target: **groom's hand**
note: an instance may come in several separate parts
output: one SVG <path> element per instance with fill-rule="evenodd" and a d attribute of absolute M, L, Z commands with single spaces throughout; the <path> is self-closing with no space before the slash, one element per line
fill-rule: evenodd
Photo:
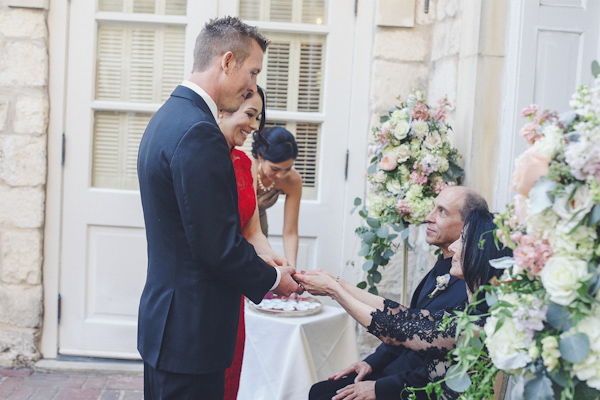
<path fill-rule="evenodd" d="M 292 277 L 295 271 L 292 267 L 286 266 L 277 267 L 281 273 L 281 279 L 279 285 L 272 291 L 279 295 L 289 297 L 293 293 L 302 294 L 304 291 Z"/>

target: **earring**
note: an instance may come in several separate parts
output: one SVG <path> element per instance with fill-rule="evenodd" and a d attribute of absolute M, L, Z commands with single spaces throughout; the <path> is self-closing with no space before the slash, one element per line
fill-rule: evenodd
<path fill-rule="evenodd" d="M 218 116 L 217 123 L 220 124 L 221 122 L 221 121 L 223 114 L 219 113 L 221 114 L 218 114 Z"/>

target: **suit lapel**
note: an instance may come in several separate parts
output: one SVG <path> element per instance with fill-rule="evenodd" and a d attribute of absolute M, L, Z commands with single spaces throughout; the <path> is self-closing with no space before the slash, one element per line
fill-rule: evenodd
<path fill-rule="evenodd" d="M 435 300 L 436 300 L 437 295 L 438 296 L 443 292 L 440 291 L 430 298 L 429 296 L 425 297 L 424 300 L 418 307 L 422 309 L 425 308 Z M 455 284 L 461 280 L 455 278 L 451 280 L 451 281 L 448 285 L 445 290 L 446 291 Z M 430 293 L 433 292 L 433 288 Z"/>

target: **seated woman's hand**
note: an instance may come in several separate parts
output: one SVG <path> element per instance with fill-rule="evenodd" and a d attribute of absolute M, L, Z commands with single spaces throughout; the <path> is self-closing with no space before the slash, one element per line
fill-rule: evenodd
<path fill-rule="evenodd" d="M 337 283 L 332 275 L 322 270 L 313 270 L 294 274 L 293 276 L 296 281 L 303 286 L 305 290 L 314 295 L 327 296 L 331 296 L 335 291 Z"/>

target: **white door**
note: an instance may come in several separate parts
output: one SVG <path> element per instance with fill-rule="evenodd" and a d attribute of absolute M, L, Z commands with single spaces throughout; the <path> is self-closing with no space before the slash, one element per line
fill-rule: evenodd
<path fill-rule="evenodd" d="M 61 303 L 58 350 L 60 354 L 120 358 L 140 358 L 136 348 L 137 326 L 137 310 L 146 272 L 146 242 L 136 174 L 136 162 L 138 143 L 148 121 L 177 84 L 191 71 L 193 42 L 205 21 L 220 14 L 234 2 L 210 0 L 99 0 L 72 2 L 70 12 L 68 75 L 66 92 L 64 186 L 63 193 L 60 286 Z M 316 110 L 268 110 L 274 122 L 287 124 L 305 143 L 300 150 L 307 152 L 301 166 L 309 184 L 301 208 L 301 250 L 298 262 L 300 268 L 317 266 L 335 271 L 339 269 L 343 236 L 340 231 L 344 217 L 344 175 L 350 102 L 352 52 L 344 40 L 353 23 L 354 3 L 343 0 L 321 1 L 304 0 L 306 7 L 312 4 L 323 9 L 324 16 L 320 24 L 306 22 L 273 24 L 255 21 L 267 35 L 272 27 L 280 42 L 290 38 L 303 46 L 314 45 L 321 48 L 320 59 L 307 73 L 318 72 L 317 81 L 309 83 L 320 90 Z M 284 211 L 278 206 L 271 220 L 275 228 Z M 313 8 L 298 8 L 302 1 L 289 0 L 294 10 L 306 13 Z M 315 60 L 315 49 L 308 54 L 297 52 L 302 60 Z M 295 33 L 307 38 L 309 42 L 298 41 Z M 262 3 L 242 0 L 242 6 Z"/>
<path fill-rule="evenodd" d="M 505 71 L 506 75 L 504 133 L 502 147 L 503 155 L 499 158 L 504 164 L 500 165 L 497 202 L 496 206 L 500 208 L 509 201 L 509 179 L 512 174 L 514 158 L 526 149 L 526 143 L 518 134 L 519 129 L 527 122 L 520 115 L 523 108 L 532 103 L 538 104 L 544 109 L 561 112 L 569 110 L 569 100 L 579 84 L 592 84 L 591 62 L 599 56 L 600 1 L 588 0 L 549 0 L 531 1 L 512 1 L 509 19 L 509 31 Z"/>

